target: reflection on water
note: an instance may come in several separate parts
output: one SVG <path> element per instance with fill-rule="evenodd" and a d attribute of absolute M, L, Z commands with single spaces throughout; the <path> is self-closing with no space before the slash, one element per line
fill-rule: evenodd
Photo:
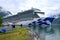
<path fill-rule="evenodd" d="M 39 36 L 39 39 L 42 40 L 60 40 L 60 25 L 56 24 L 58 25 L 53 25 L 52 23 L 51 27 L 52 27 L 50 31 L 49 29 L 45 27 L 46 28 L 42 28 L 38 26 L 36 26 L 36 28 L 31 27 L 31 28 L 35 33 L 36 31 L 37 36 Z M 12 29 L 10 25 L 9 30 L 11 30 Z M 24 25 L 23 27 L 28 27 Z M 8 27 L 4 27 L 7 28 L 8 30 Z M 40 28 L 41 28 L 41 29 L 40 30 Z"/>
<path fill-rule="evenodd" d="M 40 28 L 37 26 L 36 29 L 33 29 L 33 27 L 31 29 L 33 29 L 38 35 L 36 35 L 40 37 L 40 40 L 60 40 L 60 25 L 51 25 L 51 29 L 50 30 L 48 28 L 45 28 L 44 29 L 40 27 Z M 41 28 L 41 29 L 40 28 Z"/>
<path fill-rule="evenodd" d="M 46 32 L 46 40 L 60 40 L 60 30 L 59 32 L 60 28 L 60 25 L 56 24 L 58 25 L 52 25 L 53 31 L 53 33 L 51 34 L 47 34 Z"/>

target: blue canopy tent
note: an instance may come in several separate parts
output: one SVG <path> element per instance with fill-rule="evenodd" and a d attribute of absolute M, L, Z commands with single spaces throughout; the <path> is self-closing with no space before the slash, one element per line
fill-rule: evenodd
<path fill-rule="evenodd" d="M 0 33 L 6 33 L 8 31 L 6 29 L 2 29 L 1 28 Z"/>

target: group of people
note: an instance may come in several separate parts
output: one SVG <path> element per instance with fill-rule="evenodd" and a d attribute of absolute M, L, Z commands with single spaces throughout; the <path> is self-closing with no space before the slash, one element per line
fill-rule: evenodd
<path fill-rule="evenodd" d="M 0 33 L 6 33 L 8 31 L 6 29 L 2 28 L 0 31 Z M 13 30 L 15 27 L 15 25 L 12 25 L 10 27 L 12 26 Z M 21 24 L 20 26 L 22 29 L 23 24 Z"/>

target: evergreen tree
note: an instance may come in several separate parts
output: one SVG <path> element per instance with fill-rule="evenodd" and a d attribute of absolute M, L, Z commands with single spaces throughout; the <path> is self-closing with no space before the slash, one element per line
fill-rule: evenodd
<path fill-rule="evenodd" d="M 0 17 L 0 27 L 2 27 L 3 19 L 4 18 Z"/>

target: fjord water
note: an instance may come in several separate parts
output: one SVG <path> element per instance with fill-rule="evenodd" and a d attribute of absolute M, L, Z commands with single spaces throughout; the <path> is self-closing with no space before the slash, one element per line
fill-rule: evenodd
<path fill-rule="evenodd" d="M 54 31 L 53 33 L 49 33 L 49 34 L 46 33 L 45 39 L 48 40 L 60 40 L 60 25 L 56 24 L 57 25 L 52 25 L 52 27 Z"/>
<path fill-rule="evenodd" d="M 45 29 L 41 30 L 40 31 L 38 26 L 36 26 L 36 30 L 34 30 L 38 35 L 36 36 L 39 36 L 39 40 L 60 40 L 60 18 L 59 18 L 55 20 L 54 21 L 51 25 L 51 31 L 46 32 Z M 47 30 L 49 30 L 48 28 Z"/>

